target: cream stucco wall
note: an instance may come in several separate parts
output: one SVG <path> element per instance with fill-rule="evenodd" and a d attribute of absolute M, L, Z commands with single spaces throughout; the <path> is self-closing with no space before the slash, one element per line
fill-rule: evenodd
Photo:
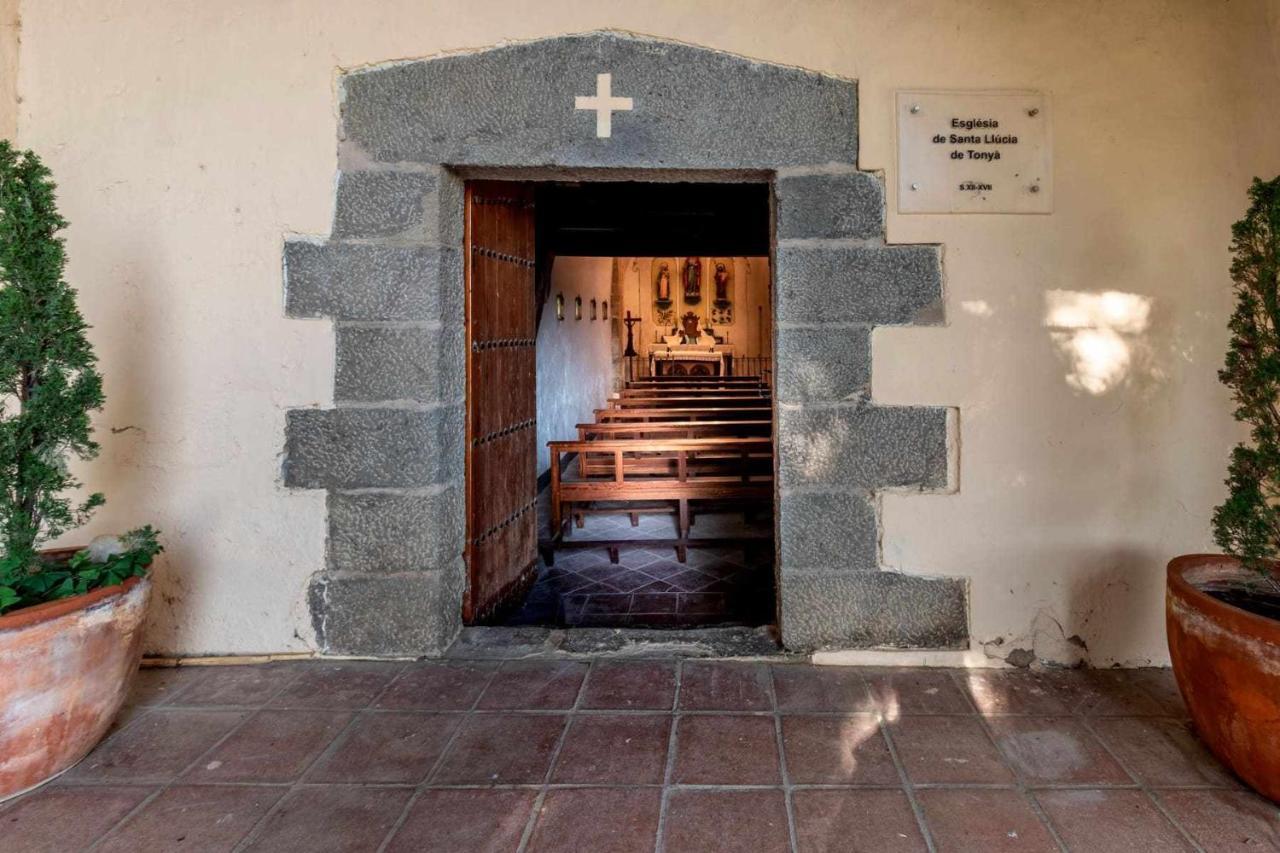
<path fill-rule="evenodd" d="M 20 35 L 20 25 L 19 0 L 0 0 L 0 139 L 15 139 L 17 132 L 17 118 L 18 100 L 17 81 L 19 65 Z"/>
<path fill-rule="evenodd" d="M 1161 566 L 1174 553 L 1211 547 L 1208 524 L 1236 428 L 1214 374 L 1226 342 L 1228 233 L 1251 175 L 1280 173 L 1276 10 L 1265 0 L 1132 0 L 1123 3 L 996 0 L 633 2 L 626 0 L 477 0 L 464 4 L 407 0 L 296 2 L 133 0 L 24 0 L 18 139 L 45 155 L 56 173 L 68 219 L 71 266 L 107 377 L 108 406 L 98 419 L 105 452 L 85 476 L 110 499 L 84 536 L 149 520 L 164 529 L 168 543 L 148 649 L 182 653 L 302 650 L 312 642 L 303 595 L 307 578 L 324 563 L 324 495 L 282 489 L 278 466 L 287 407 L 331 404 L 332 332 L 328 322 L 285 320 L 281 304 L 281 235 L 327 233 L 332 213 L 336 141 L 335 74 L 342 67 L 603 27 L 635 30 L 860 80 L 861 167 L 886 172 L 894 206 L 893 92 L 908 87 L 1037 88 L 1052 94 L 1054 113 L 1055 211 L 1051 216 L 889 216 L 890 241 L 945 243 L 948 324 L 942 328 L 882 329 L 875 334 L 875 398 L 886 403 L 934 403 L 960 407 L 958 493 L 883 498 L 885 560 L 903 570 L 971 577 L 974 657 L 1037 644 L 1045 656 L 1065 656 L 1078 647 L 1053 640 L 1079 634 L 1095 664 L 1163 661 Z"/>

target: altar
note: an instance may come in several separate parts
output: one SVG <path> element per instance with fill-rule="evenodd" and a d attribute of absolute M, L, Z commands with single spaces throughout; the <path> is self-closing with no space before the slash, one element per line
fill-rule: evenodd
<path fill-rule="evenodd" d="M 664 350 L 653 351 L 649 353 L 650 376 L 723 376 L 730 375 L 732 368 L 732 354 L 726 347 L 718 346 L 711 349 L 688 347 L 670 347 Z"/>

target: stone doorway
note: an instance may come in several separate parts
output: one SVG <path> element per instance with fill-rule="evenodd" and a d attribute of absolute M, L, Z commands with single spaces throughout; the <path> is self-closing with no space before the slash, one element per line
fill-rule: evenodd
<path fill-rule="evenodd" d="M 484 177 L 592 180 L 739 180 L 745 175 L 772 182 L 776 199 L 774 356 L 778 413 L 776 528 L 780 638 L 793 651 L 822 647 L 965 648 L 968 642 L 967 583 L 937 567 L 885 568 L 880 557 L 879 495 L 886 490 L 934 491 L 958 488 L 955 463 L 958 417 L 943 407 L 878 405 L 871 400 L 871 331 L 875 326 L 943 323 L 941 247 L 885 244 L 883 181 L 857 169 L 857 94 L 855 82 L 670 42 L 602 31 L 352 71 L 341 78 L 340 170 L 333 230 L 327 239 L 287 239 L 284 250 L 285 310 L 293 318 L 330 318 L 335 325 L 335 407 L 288 411 L 282 475 L 285 486 L 328 491 L 327 563 L 313 578 L 307 596 L 322 653 L 400 657 L 439 653 L 459 635 L 463 586 L 465 365 L 461 308 L 463 181 Z"/>

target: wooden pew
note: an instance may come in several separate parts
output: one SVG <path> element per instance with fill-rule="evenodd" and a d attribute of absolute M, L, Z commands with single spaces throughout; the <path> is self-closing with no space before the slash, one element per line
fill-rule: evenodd
<path fill-rule="evenodd" d="M 760 407 L 762 403 L 768 403 L 768 398 L 752 394 L 744 396 L 713 394 L 699 394 L 694 396 L 648 397 L 624 397 L 610 398 L 606 402 L 608 408 L 619 409 L 644 409 L 694 407 L 717 407 L 724 408 L 749 407 Z"/>
<path fill-rule="evenodd" d="M 714 397 L 748 397 L 758 399 L 769 399 L 770 395 L 768 389 L 707 389 L 683 387 L 664 388 L 624 389 L 618 392 L 618 396 L 656 399 L 671 397 L 693 396 Z"/>
<path fill-rule="evenodd" d="M 754 505 L 772 499 L 772 437 L 718 438 L 573 441 L 551 441 L 551 537 L 553 546 L 569 532 L 571 514 L 594 511 L 581 505 L 602 502 L 624 504 L 622 511 L 648 510 L 656 502 L 676 504 L 678 540 L 675 545 L 678 559 L 685 562 L 689 541 L 690 501 L 710 500 Z M 561 457 L 564 453 L 611 453 L 614 462 L 605 476 L 585 476 L 561 471 Z M 661 470 L 647 460 L 662 459 Z M 611 551 L 611 558 L 616 557 L 616 546 Z"/>
<path fill-rule="evenodd" d="M 628 440 L 732 437 L 769 437 L 772 433 L 772 420 L 723 420 L 715 421 L 629 422 L 612 422 L 577 425 L 578 441 L 611 441 Z M 597 453 L 589 450 L 577 454 L 579 473 L 585 476 L 609 472 L 613 463 L 613 454 L 606 452 Z M 644 468 L 640 461 L 653 468 L 652 460 L 647 457 L 643 459 L 629 459 L 625 462 L 639 472 Z"/>
<path fill-rule="evenodd" d="M 772 406 L 735 406 L 723 407 L 713 403 L 704 405 L 676 406 L 657 408 L 611 408 L 593 410 L 593 415 L 598 423 L 617 422 L 648 422 L 694 420 L 731 420 L 750 419 L 759 420 L 772 418 Z"/>

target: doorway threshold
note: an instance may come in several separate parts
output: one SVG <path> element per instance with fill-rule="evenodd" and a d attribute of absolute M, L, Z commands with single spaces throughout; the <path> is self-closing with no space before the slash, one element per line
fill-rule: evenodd
<path fill-rule="evenodd" d="M 563 628 L 536 626 L 467 626 L 445 653 L 446 658 L 507 660 L 514 659 L 606 658 L 627 659 L 716 658 L 777 659 L 790 657 L 777 643 L 775 626 L 693 628 L 676 630 L 621 628 Z"/>

